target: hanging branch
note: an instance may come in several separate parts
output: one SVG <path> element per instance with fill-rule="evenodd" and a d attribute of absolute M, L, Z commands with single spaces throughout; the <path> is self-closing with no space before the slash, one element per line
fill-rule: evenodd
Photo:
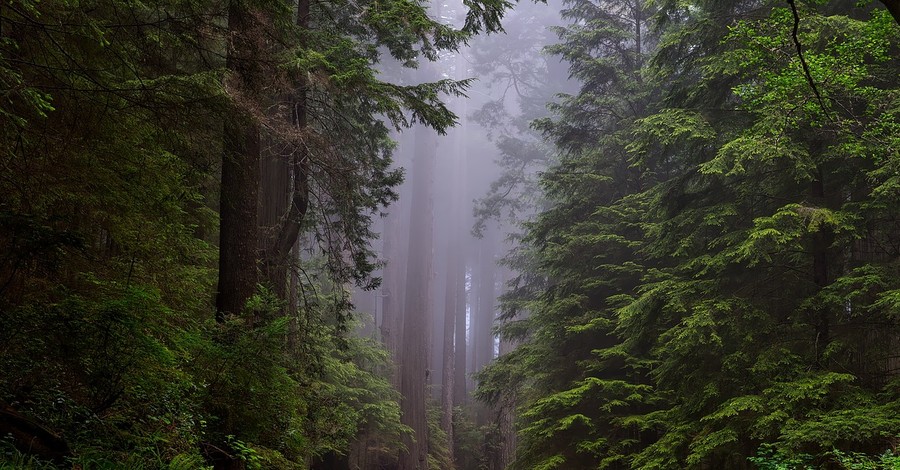
<path fill-rule="evenodd" d="M 813 78 L 810 69 L 803 53 L 802 46 L 798 36 L 800 19 L 795 0 L 787 0 L 787 2 L 790 6 L 792 11 L 794 20 L 793 25 L 792 38 L 797 50 L 798 55 L 807 81 L 815 95 L 823 111 L 828 115 L 823 99 Z"/>

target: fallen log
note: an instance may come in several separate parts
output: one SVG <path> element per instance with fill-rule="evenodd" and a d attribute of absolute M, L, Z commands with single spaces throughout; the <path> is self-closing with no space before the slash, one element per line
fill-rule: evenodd
<path fill-rule="evenodd" d="M 67 458 L 72 456 L 72 452 L 66 441 L 57 434 L 40 423 L 22 414 L 5 404 L 0 404 L 0 436 L 11 436 L 13 444 L 18 451 L 24 454 L 33 456 L 59 464 L 64 464 Z"/>

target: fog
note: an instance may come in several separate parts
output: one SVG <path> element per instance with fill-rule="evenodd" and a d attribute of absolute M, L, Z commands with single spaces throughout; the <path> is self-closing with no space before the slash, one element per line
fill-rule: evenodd
<path fill-rule="evenodd" d="M 399 371 L 393 379 L 407 401 L 415 399 L 408 376 L 425 375 L 425 392 L 439 402 L 443 394 L 451 394 L 455 406 L 471 403 L 475 375 L 498 356 L 514 347 L 494 334 L 502 297 L 518 274 L 504 259 L 515 249 L 521 224 L 541 204 L 534 180 L 553 155 L 529 125 L 532 120 L 547 116 L 546 104 L 557 94 L 573 90 L 560 59 L 541 53 L 544 46 L 556 40 L 551 28 L 562 23 L 559 2 L 544 4 L 521 3 L 504 20 L 505 32 L 477 38 L 464 48 L 433 63 L 424 63 L 415 71 L 403 71 L 393 63 L 383 66 L 382 73 L 407 84 L 444 79 L 473 79 L 465 97 L 447 97 L 448 106 L 458 117 L 458 124 L 443 135 L 419 125 L 395 134 L 395 164 L 405 171 L 405 180 L 398 190 L 399 198 L 376 223 L 375 231 L 382 234 L 375 247 L 383 264 L 377 274 L 383 281 L 377 290 L 354 292 L 354 306 L 369 319 L 361 333 L 380 338 L 391 351 Z M 462 7 L 443 4 L 440 15 L 450 23 Z M 484 421 L 487 411 L 482 409 L 476 419 Z M 455 367 L 444 367 L 448 359 Z"/>

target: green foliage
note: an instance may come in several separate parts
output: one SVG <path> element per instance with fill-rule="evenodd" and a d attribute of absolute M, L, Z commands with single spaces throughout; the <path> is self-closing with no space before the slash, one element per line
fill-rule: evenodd
<path fill-rule="evenodd" d="M 450 459 L 449 449 L 452 444 L 448 440 L 448 436 L 440 426 L 441 414 L 440 404 L 436 403 L 429 403 L 427 407 L 427 419 L 429 446 L 427 460 L 427 468 L 432 469 L 447 469 L 454 468 L 453 464 Z"/>
<path fill-rule="evenodd" d="M 348 337 L 346 320 L 352 316 L 342 284 L 349 280 L 374 286 L 370 222 L 392 200 L 403 173 L 392 168 L 389 129 L 423 123 L 443 132 L 457 120 L 442 100 L 463 94 L 470 81 L 439 80 L 432 83 L 396 83 L 375 71 L 380 61 L 397 60 L 410 68 L 459 46 L 480 31 L 499 31 L 499 19 L 511 5 L 504 1 L 467 2 L 466 24 L 454 29 L 429 15 L 427 2 L 413 1 L 312 2 L 310 16 L 297 22 L 295 7 L 269 0 L 237 2 L 253 27 L 229 32 L 228 4 L 208 0 L 122 1 L 12 0 L 0 7 L 0 247 L 0 402 L 62 438 L 71 449 L 71 464 L 85 468 L 204 468 L 201 450 L 214 445 L 254 468 L 301 468 L 325 453 L 345 453 L 361 432 L 377 433 L 384 451 L 396 453 L 407 429 L 400 424 L 398 398 L 384 377 L 390 368 L 387 353 L 374 342 Z M 248 112 L 272 153 L 277 145 L 307 149 L 310 209 L 306 226 L 328 258 L 302 266 L 302 308 L 284 316 L 287 304 L 262 288 L 243 314 L 215 324 L 210 303 L 214 295 L 218 182 L 223 150 L 223 122 L 237 110 Z M 236 40 L 264 41 L 254 60 L 267 71 L 256 84 L 260 96 L 245 96 L 226 78 L 228 44 Z M 304 93 L 309 125 L 299 131 L 293 123 L 294 107 L 277 101 Z M 41 468 L 40 456 L 21 455 L 3 448 L 0 465 Z"/>
<path fill-rule="evenodd" d="M 325 316 L 342 301 L 343 293 L 325 294 L 315 285 L 307 285 L 307 306 L 318 309 L 300 318 L 278 317 L 264 325 L 247 328 L 245 320 L 235 317 L 224 324 L 215 326 L 214 341 L 207 343 L 198 357 L 199 374 L 204 384 L 204 409 L 211 410 L 208 439 L 220 441 L 250 465 L 257 465 L 261 468 L 293 468 L 312 459 L 331 453 L 344 454 L 358 436 L 367 432 L 377 435 L 381 445 L 395 452 L 401 445 L 402 435 L 411 431 L 400 423 L 399 397 L 383 374 L 390 369 L 389 355 L 380 344 L 370 339 L 347 336 L 344 328 Z M 266 311 L 277 311 L 279 302 L 264 290 L 247 305 L 261 318 L 267 317 Z M 304 326 L 299 332 L 291 332 L 293 320 Z M 227 435 L 217 436 L 213 430 L 223 430 Z M 284 348 L 291 343 L 299 345 L 296 349 Z"/>
<path fill-rule="evenodd" d="M 900 459 L 890 449 L 881 454 L 871 455 L 858 452 L 845 452 L 838 450 L 833 450 L 824 455 L 824 461 L 820 461 L 820 465 L 814 465 L 814 457 L 808 454 L 785 454 L 775 449 L 770 445 L 762 445 L 755 456 L 747 458 L 760 470 L 801 470 L 817 468 L 822 468 L 826 465 L 830 468 L 837 468 L 849 470 L 861 470 L 865 469 L 880 470 L 891 470 L 900 468 Z"/>
<path fill-rule="evenodd" d="M 568 11 L 575 24 L 561 30 L 562 42 L 552 49 L 568 61 L 583 87 L 554 106 L 556 117 L 535 123 L 560 149 L 560 162 L 541 177 L 544 193 L 552 203 L 528 227 L 529 284 L 519 290 L 514 306 L 531 314 L 507 326 L 526 342 L 481 377 L 480 397 L 492 401 L 510 386 L 521 400 L 518 456 L 514 468 L 742 468 L 749 461 L 761 468 L 817 468 L 821 465 L 885 465 L 878 456 L 899 431 L 891 360 L 898 331 L 895 298 L 899 252 L 883 243 L 896 237 L 897 195 L 885 164 L 896 170 L 897 87 L 897 27 L 882 9 L 860 18 L 813 4 L 800 5 L 799 39 L 821 98 L 809 86 L 792 39 L 794 19 L 790 10 L 772 2 L 651 2 L 642 19 L 657 26 L 642 38 L 649 57 L 640 64 L 623 38 L 636 38 L 630 9 L 605 1 L 603 10 L 573 0 Z"/>
<path fill-rule="evenodd" d="M 801 454 L 793 457 L 785 456 L 781 454 L 770 446 L 764 444 L 757 452 L 755 456 L 747 458 L 760 470 L 804 470 L 813 468 L 810 464 L 812 460 L 812 456 L 805 454 Z"/>
<path fill-rule="evenodd" d="M 453 425 L 454 431 L 453 450 L 456 464 L 458 468 L 466 469 L 471 468 L 478 468 L 481 461 L 480 454 L 480 441 L 484 436 L 475 425 L 474 422 L 462 407 L 456 406 L 453 411 Z"/>
<path fill-rule="evenodd" d="M 228 435 L 225 440 L 229 448 L 244 464 L 249 470 L 260 470 L 262 467 L 261 458 L 258 452 L 246 443 L 237 439 L 232 435 Z"/>
<path fill-rule="evenodd" d="M 3 439 L 0 442 L 0 469 L 5 470 L 56 470 L 58 467 L 52 463 L 43 461 L 34 456 L 24 454 L 16 449 L 11 442 Z"/>
<path fill-rule="evenodd" d="M 832 458 L 843 468 L 850 470 L 880 469 L 889 470 L 894 470 L 900 468 L 900 458 L 894 452 L 886 451 L 879 455 L 873 456 L 855 452 L 846 453 L 836 450 L 831 453 Z"/>

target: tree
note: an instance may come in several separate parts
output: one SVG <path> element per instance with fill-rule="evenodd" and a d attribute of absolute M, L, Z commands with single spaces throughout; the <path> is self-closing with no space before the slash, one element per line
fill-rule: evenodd
<path fill-rule="evenodd" d="M 673 277 L 653 285 L 683 313 L 662 307 L 652 315 L 663 319 L 667 310 L 674 314 L 659 331 L 658 355 L 657 383 L 683 397 L 669 412 L 683 436 L 692 436 L 687 463 L 752 453 L 752 437 L 815 450 L 823 461 L 830 445 L 873 451 L 882 445 L 872 435 L 835 439 L 842 414 L 862 419 L 859 408 L 813 399 L 807 402 L 796 398 L 803 387 L 841 402 L 840 396 L 871 396 L 866 412 L 885 433 L 896 424 L 880 419 L 879 386 L 866 378 L 871 373 L 854 365 L 861 357 L 891 347 L 865 334 L 855 335 L 846 328 L 867 330 L 843 300 L 853 297 L 859 269 L 870 270 L 880 263 L 861 259 L 852 239 L 865 239 L 872 214 L 866 201 L 878 198 L 863 181 L 877 163 L 867 159 L 866 143 L 883 129 L 883 120 L 894 120 L 881 101 L 894 85 L 880 74 L 896 66 L 881 53 L 894 26 L 884 11 L 873 11 L 870 20 L 818 16 L 814 10 L 804 10 L 805 28 L 833 30 L 833 39 L 804 51 L 823 100 L 810 88 L 792 42 L 793 16 L 788 8 L 774 8 L 765 21 L 748 19 L 736 23 L 727 37 L 735 50 L 716 57 L 713 76 L 739 80 L 732 98 L 751 124 L 724 126 L 716 122 L 716 141 L 709 141 L 714 153 L 698 152 L 699 160 L 682 158 L 696 167 L 675 185 L 665 185 L 660 198 L 676 203 L 665 206 L 656 245 L 678 263 Z M 704 363 L 723 368 L 714 380 L 697 380 L 705 372 L 675 364 L 696 363 L 702 356 Z M 855 38 L 868 43 L 871 55 L 848 53 Z M 803 417 L 795 424 L 776 424 L 779 413 Z M 700 383 L 713 394 L 688 398 L 687 389 L 695 390 Z M 757 56 L 753 51 L 765 43 L 778 46 Z M 803 44 L 813 44 L 812 36 L 800 31 Z M 843 151 L 849 141 L 857 143 L 856 151 Z M 824 432 L 809 441 L 811 428 Z M 702 429 L 691 426 L 699 420 L 708 423 Z M 812 222 L 827 213 L 829 222 Z M 879 314 L 870 310 L 869 320 L 875 321 Z M 786 103 L 801 97 L 796 108 Z M 833 298 L 834 289 L 847 289 Z M 773 402 L 751 410 L 768 399 Z M 862 92 L 864 82 L 873 86 Z M 679 251 L 671 250 L 679 239 Z"/>
<path fill-rule="evenodd" d="M 558 56 L 545 52 L 544 48 L 557 41 L 552 26 L 561 21 L 559 17 L 561 5 L 551 1 L 550 4 L 519 5 L 511 15 L 504 38 L 481 39 L 473 54 L 475 72 L 484 77 L 489 89 L 500 96 L 483 104 L 473 115 L 474 121 L 484 127 L 499 152 L 497 163 L 502 170 L 501 175 L 491 183 L 487 193 L 481 196 L 475 206 L 476 218 L 474 232 L 481 235 L 489 219 L 496 219 L 515 231 L 518 224 L 532 216 L 541 204 L 538 174 L 549 166 L 553 156 L 552 148 L 531 125 L 534 120 L 548 117 L 547 104 L 553 101 L 556 94 L 574 91 L 574 81 L 569 80 L 565 64 Z"/>
<path fill-rule="evenodd" d="M 165 430 L 150 421 L 178 414 L 193 419 L 196 401 L 187 390 L 192 387 L 178 355 L 189 354 L 175 343 L 198 332 L 198 318 L 211 317 L 210 303 L 216 251 L 205 235 L 214 231 L 214 214 L 205 201 L 213 186 L 212 170 L 221 153 L 221 118 L 225 103 L 218 69 L 224 65 L 216 57 L 218 28 L 207 29 L 225 17 L 209 2 L 143 4 L 122 2 L 23 2 L 9 2 L 0 7 L 0 80 L 5 93 L 0 108 L 0 163 L 5 169 L 0 188 L 0 332 L 4 346 L 0 359 L 4 373 L 0 379 L 1 405 L 64 437 L 74 456 L 83 458 L 85 448 L 96 449 L 97 465 L 148 458 L 138 442 L 154 434 L 168 442 L 170 455 L 196 454 L 197 430 L 181 421 Z M 25 444 L 23 452 L 31 452 L 28 430 L 12 432 Z M 114 423 L 128 423 L 126 435 Z M 178 62 L 171 60 L 174 50 L 181 51 Z"/>
<path fill-rule="evenodd" d="M 406 442 L 406 450 L 400 455 L 400 469 L 427 469 L 428 439 L 426 408 L 426 383 L 428 379 L 428 340 L 430 329 L 432 297 L 432 287 L 433 197 L 431 191 L 434 170 L 435 146 L 434 136 L 421 127 L 416 134 L 415 143 L 416 153 L 413 162 L 413 178 L 410 231 L 409 236 L 410 246 L 407 271 L 407 292 L 404 310 L 405 315 L 403 328 L 402 353 L 398 359 L 400 364 L 403 422 L 415 432 Z"/>
<path fill-rule="evenodd" d="M 509 326 L 527 338 L 522 346 L 485 373 L 481 395 L 496 400 L 505 384 L 525 390 L 517 467 L 556 466 L 628 468 L 746 467 L 762 441 L 777 451 L 777 458 L 755 457 L 754 462 L 805 460 L 822 466 L 840 460 L 847 450 L 881 453 L 889 444 L 877 436 L 897 433 L 885 358 L 895 346 L 874 331 L 875 323 L 895 337 L 896 324 L 887 318 L 895 254 L 886 244 L 873 255 L 870 241 L 891 234 L 895 214 L 887 214 L 882 165 L 893 159 L 894 139 L 896 62 L 886 51 L 896 46 L 896 26 L 885 10 L 858 11 L 860 18 L 821 15 L 814 5 L 801 7 L 799 29 L 790 6 L 753 2 L 661 2 L 649 37 L 612 13 L 630 11 L 624 3 L 597 11 L 593 4 L 571 9 L 579 19 L 559 49 L 584 83 L 580 94 L 564 101 L 555 120 L 539 122 L 563 152 L 560 163 L 541 179 L 552 204 L 531 226 L 529 236 L 538 261 L 527 321 Z M 652 61 L 621 54 L 642 44 Z M 801 64 L 793 38 L 797 30 L 807 65 Z M 630 30 L 634 41 L 616 42 L 609 37 L 627 37 Z M 840 430 L 849 427 L 873 431 L 851 434 Z M 650 24 L 650 11 L 637 16 Z"/>
<path fill-rule="evenodd" d="M 329 4 L 309 5 L 308 18 L 303 15 L 307 7 L 304 2 L 298 13 L 279 5 L 234 3 L 230 8 L 231 60 L 228 65 L 239 85 L 232 90 L 237 118 L 242 120 L 234 130 L 226 129 L 227 143 L 235 147 L 223 164 L 222 264 L 221 311 L 237 313 L 256 288 L 256 276 L 250 266 L 259 262 L 254 252 L 258 235 L 246 227 L 257 227 L 255 208 L 259 184 L 259 134 L 262 127 L 274 132 L 270 139 L 283 142 L 294 159 L 291 178 L 292 196 L 267 253 L 267 264 L 282 265 L 308 211 L 314 210 L 325 234 L 323 248 L 331 256 L 333 272 L 339 277 L 363 283 L 372 269 L 369 246 L 371 215 L 396 197 L 391 188 L 399 182 L 399 173 L 391 171 L 387 123 L 399 129 L 416 121 L 443 132 L 456 118 L 441 101 L 440 94 L 462 94 L 466 81 L 441 80 L 426 84 L 396 85 L 381 80 L 374 71 L 383 51 L 406 66 L 416 66 L 416 59 L 435 60 L 439 51 L 453 50 L 473 33 L 498 31 L 500 18 L 509 3 L 491 1 L 472 6 L 460 31 L 429 17 L 426 4 L 381 5 L 360 16 L 340 6 Z M 287 97 L 287 103 L 275 102 L 276 119 L 267 119 L 263 107 L 272 97 Z M 277 37 L 273 44 L 254 44 L 268 35 Z M 244 52 L 253 50 L 256 55 L 243 60 Z M 272 83 L 263 93 L 264 79 Z M 350 263 L 343 261 L 348 250 Z"/>
<path fill-rule="evenodd" d="M 281 2 L 157 2 L 152 5 L 123 2 L 30 2 L 6 2 L 0 9 L 1 140 L 0 223 L 0 365 L 21 374 L 0 376 L 0 400 L 6 427 L 10 416 L 26 416 L 14 421 L 18 447 L 29 453 L 27 427 L 65 436 L 75 466 L 158 465 L 203 466 L 202 456 L 266 460 L 273 465 L 291 465 L 344 451 L 349 437 L 368 424 L 355 403 L 378 411 L 394 438 L 405 431 L 384 390 L 354 403 L 348 396 L 363 393 L 340 380 L 351 375 L 380 388 L 353 363 L 364 359 L 339 354 L 349 310 L 341 284 L 349 279 L 371 287 L 370 219 L 392 200 L 401 172 L 391 170 L 389 129 L 421 122 L 442 131 L 456 119 L 441 100 L 462 91 L 467 83 L 448 80 L 406 86 L 391 83 L 373 71 L 376 62 L 389 55 L 410 66 L 452 49 L 478 31 L 496 31 L 507 2 L 473 3 L 466 25 L 456 30 L 431 19 L 422 3 L 367 3 L 362 14 L 344 4 L 287 5 Z M 326 262 L 314 256 L 289 264 L 309 277 L 293 282 L 303 294 L 303 309 L 286 320 L 285 260 L 299 233 L 315 231 Z M 257 194 L 273 189 L 261 182 L 260 159 L 278 155 L 276 177 L 285 197 L 268 198 L 260 211 Z M 216 290 L 215 194 L 221 192 L 219 285 Z M 269 225 L 278 218 L 279 229 L 259 232 L 259 212 Z M 215 313 L 209 301 L 218 289 Z"/>
<path fill-rule="evenodd" d="M 219 232 L 220 236 L 219 277 L 216 300 L 217 320 L 224 321 L 226 314 L 240 314 L 257 287 L 258 214 L 257 209 L 259 189 L 261 144 L 260 126 L 255 115 L 259 114 L 267 72 L 258 54 L 269 52 L 264 43 L 265 30 L 262 23 L 267 14 L 254 4 L 231 0 L 228 9 L 228 44 L 225 88 L 231 95 L 237 107 L 225 120 L 219 216 L 220 222 Z"/>
<path fill-rule="evenodd" d="M 440 390 L 441 410 L 441 427 L 446 435 L 449 446 L 449 460 L 454 462 L 454 407 L 459 404 L 456 396 L 458 370 L 463 371 L 463 388 L 464 384 L 465 364 L 464 360 L 466 347 L 465 330 L 467 304 L 465 280 L 466 263 L 464 246 L 466 219 L 464 212 L 464 204 L 467 185 L 464 176 L 466 172 L 468 154 L 463 146 L 468 127 L 464 121 L 459 128 L 451 134 L 454 140 L 451 154 L 447 164 L 449 176 L 446 188 L 450 193 L 445 209 L 446 217 L 439 218 L 445 222 L 443 230 L 447 232 L 447 242 L 445 250 L 445 278 L 443 322 L 441 352 L 443 358 L 442 362 Z M 461 54 L 457 57 L 454 69 L 454 76 L 460 78 L 465 74 L 466 54 Z M 467 109 L 465 101 L 459 99 L 457 106 Z"/>

